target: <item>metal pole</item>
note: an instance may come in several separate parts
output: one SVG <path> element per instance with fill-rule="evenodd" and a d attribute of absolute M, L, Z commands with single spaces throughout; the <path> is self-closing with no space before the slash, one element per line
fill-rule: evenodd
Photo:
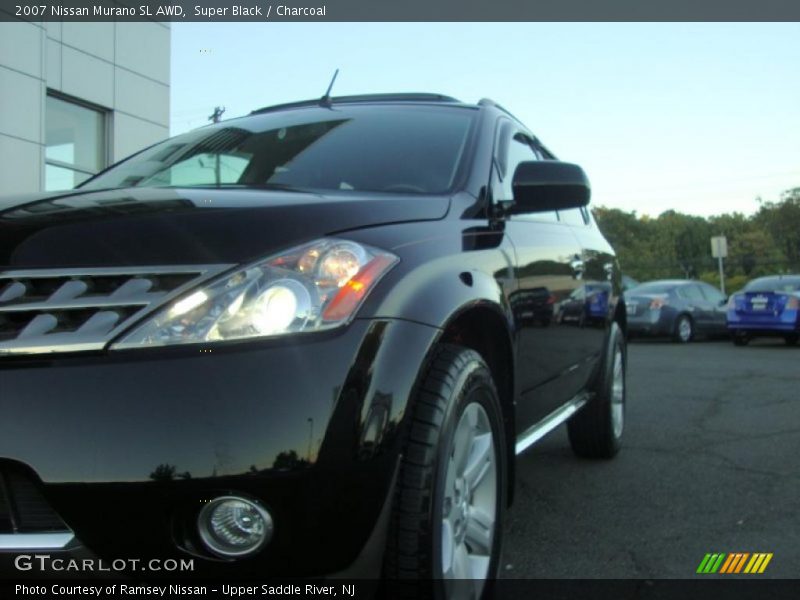
<path fill-rule="evenodd" d="M 723 259 L 720 255 L 718 258 L 719 270 L 720 281 L 721 291 L 723 295 L 726 295 L 725 287 L 724 274 L 723 263 Z"/>
<path fill-rule="evenodd" d="M 313 418 L 308 418 L 307 421 L 310 425 L 309 436 L 308 451 L 307 456 L 307 460 L 311 463 L 312 442 L 313 438 Z"/>

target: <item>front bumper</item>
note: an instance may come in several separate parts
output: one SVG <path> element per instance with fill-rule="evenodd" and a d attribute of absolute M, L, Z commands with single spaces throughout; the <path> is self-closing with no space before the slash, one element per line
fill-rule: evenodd
<path fill-rule="evenodd" d="M 399 452 L 406 404 L 421 365 L 439 330 L 411 322 L 358 320 L 343 330 L 288 339 L 213 346 L 130 351 L 92 356 L 0 360 L 0 463 L 26 468 L 46 499 L 84 545 L 101 557 L 194 556 L 209 574 L 320 575 L 348 569 L 373 534 L 381 511 L 388 503 Z M 253 497 L 267 507 L 276 522 L 271 544 L 254 557 L 232 563 L 211 559 L 195 536 L 195 519 L 205 500 L 230 492 Z"/>

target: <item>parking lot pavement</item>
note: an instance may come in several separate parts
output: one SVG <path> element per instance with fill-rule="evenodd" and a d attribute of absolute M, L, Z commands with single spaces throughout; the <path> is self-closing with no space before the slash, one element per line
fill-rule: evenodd
<path fill-rule="evenodd" d="M 772 552 L 774 556 L 762 577 L 800 577 L 800 377 L 800 348 L 786 347 L 782 340 L 759 340 L 742 349 L 727 342 L 701 342 L 684 345 L 655 341 L 636 341 L 629 344 L 628 398 L 623 449 L 612 462 L 575 459 L 570 450 L 564 425 L 519 459 L 515 504 L 507 514 L 503 577 L 537 578 L 692 578 L 706 552 Z"/>

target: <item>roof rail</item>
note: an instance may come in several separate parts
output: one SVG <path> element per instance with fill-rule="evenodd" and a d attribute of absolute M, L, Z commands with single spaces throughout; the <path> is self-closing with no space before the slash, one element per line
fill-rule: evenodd
<path fill-rule="evenodd" d="M 507 109 L 498 103 L 488 98 L 483 98 L 478 102 L 478 106 L 486 106 L 495 108 L 501 111 L 513 119 L 517 121 L 520 120 Z"/>
<path fill-rule="evenodd" d="M 487 106 L 496 108 L 501 111 L 515 118 L 514 115 L 500 104 L 493 100 L 489 98 L 483 98 L 478 102 L 478 106 Z"/>
<path fill-rule="evenodd" d="M 357 103 L 366 102 L 460 102 L 457 99 L 446 95 L 427 93 L 395 93 L 391 94 L 375 94 L 355 95 L 334 97 L 330 99 L 331 104 Z M 320 102 L 319 97 L 315 99 L 275 105 L 262 108 L 253 111 L 249 114 L 260 114 L 295 108 L 314 106 L 319 106 Z"/>

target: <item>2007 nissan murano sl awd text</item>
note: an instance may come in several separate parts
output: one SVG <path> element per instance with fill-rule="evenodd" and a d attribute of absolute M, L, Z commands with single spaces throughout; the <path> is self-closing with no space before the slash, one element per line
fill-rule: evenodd
<path fill-rule="evenodd" d="M 271 107 L 160 142 L 101 173 L 71 192 L 0 200 L 0 548 L 7 553 L 30 547 L 67 555 L 78 550 L 102 557 L 194 557 L 198 574 L 285 576 L 379 575 L 419 580 L 420 594 L 448 598 L 480 597 L 498 570 L 503 515 L 513 496 L 515 456 L 564 421 L 577 455 L 610 458 L 619 450 L 625 412 L 626 318 L 616 257 L 588 211 L 589 183 L 580 167 L 559 161 L 520 122 L 492 100 L 470 105 L 433 93 L 338 97 Z M 604 314 L 586 308 L 585 319 L 554 319 L 576 289 L 590 285 L 602 290 Z"/>

